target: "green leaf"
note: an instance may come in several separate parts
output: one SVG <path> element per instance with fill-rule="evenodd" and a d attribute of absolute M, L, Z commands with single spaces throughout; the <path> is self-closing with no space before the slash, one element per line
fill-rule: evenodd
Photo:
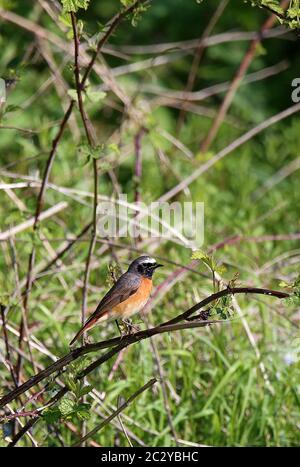
<path fill-rule="evenodd" d="M 73 100 L 77 101 L 77 93 L 76 89 L 69 89 L 67 92 L 67 93 Z"/>
<path fill-rule="evenodd" d="M 91 414 L 90 411 L 91 405 L 87 403 L 79 403 L 74 410 L 74 414 L 81 420 L 87 420 L 89 419 Z"/>
<path fill-rule="evenodd" d="M 67 375 L 65 379 L 65 384 L 68 386 L 69 390 L 73 392 L 74 394 L 77 390 L 77 383 L 74 378 L 74 375 L 72 374 L 68 375 Z"/>
<path fill-rule="evenodd" d="M 106 146 L 102 144 L 95 146 L 97 147 L 93 147 L 87 144 L 83 144 L 78 146 L 78 150 L 80 155 L 85 157 L 88 159 L 85 163 L 89 162 L 91 158 L 95 159 L 99 159 L 103 154 L 105 147 Z"/>
<path fill-rule="evenodd" d="M 93 386 L 91 385 L 86 385 L 88 386 L 84 386 L 79 392 L 79 397 L 81 397 L 88 394 L 93 390 Z"/>
<path fill-rule="evenodd" d="M 282 288 L 286 288 L 291 289 L 294 287 L 292 285 L 287 283 L 288 282 L 282 281 L 278 283 L 280 284 L 278 285 Z"/>
<path fill-rule="evenodd" d="M 69 365 L 71 370 L 73 371 L 75 375 L 77 375 L 83 371 L 89 364 L 91 362 L 91 358 L 87 356 L 85 356 L 80 359 L 74 362 L 70 365 Z"/>
<path fill-rule="evenodd" d="M 284 14 L 284 10 L 283 9 L 276 1 L 272 0 L 262 0 L 260 4 L 266 6 L 270 8 L 274 11 L 280 14 Z"/>
<path fill-rule="evenodd" d="M 46 422 L 51 424 L 57 422 L 61 417 L 61 412 L 58 407 L 53 407 L 55 408 L 48 408 L 43 411 L 42 416 L 45 420 Z"/>
<path fill-rule="evenodd" d="M 63 12 L 76 12 L 81 8 L 86 10 L 88 8 L 90 0 L 61 0 L 63 8 Z"/>
<path fill-rule="evenodd" d="M 120 0 L 120 3 L 126 8 L 127 8 L 134 4 L 135 0 Z"/>
<path fill-rule="evenodd" d="M 72 399 L 68 398 L 64 398 L 60 401 L 59 405 L 59 409 L 61 413 L 64 417 L 72 413 L 75 405 L 75 403 Z"/>
<path fill-rule="evenodd" d="M 66 26 L 70 28 L 72 28 L 72 24 L 70 14 L 68 12 L 64 12 L 58 17 L 61 22 Z"/>
<path fill-rule="evenodd" d="M 116 155 L 120 155 L 120 150 L 117 144 L 113 143 L 107 145 L 108 149 L 115 153 Z"/>
<path fill-rule="evenodd" d="M 195 259 L 200 260 L 213 272 L 217 272 L 221 275 L 226 271 L 226 267 L 222 264 L 217 262 L 213 257 L 206 254 L 202 251 L 200 250 L 196 250 L 198 251 L 194 251 L 191 257 L 191 259 Z"/>
<path fill-rule="evenodd" d="M 94 103 L 98 102 L 106 97 L 106 93 L 102 91 L 94 91 L 88 88 L 86 91 L 86 94 L 89 100 Z"/>
<path fill-rule="evenodd" d="M 207 256 L 203 251 L 199 250 L 192 252 L 192 254 L 191 259 L 194 260 L 202 260 L 207 258 Z"/>

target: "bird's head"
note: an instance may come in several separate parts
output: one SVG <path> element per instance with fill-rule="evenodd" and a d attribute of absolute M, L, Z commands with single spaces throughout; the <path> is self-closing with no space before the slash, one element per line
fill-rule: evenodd
<path fill-rule="evenodd" d="M 151 278 L 155 269 L 163 266 L 162 264 L 158 264 L 155 259 L 149 256 L 141 256 L 135 260 L 131 263 L 128 269 L 129 272 L 133 272 L 142 275 L 142 276 L 147 278 Z"/>

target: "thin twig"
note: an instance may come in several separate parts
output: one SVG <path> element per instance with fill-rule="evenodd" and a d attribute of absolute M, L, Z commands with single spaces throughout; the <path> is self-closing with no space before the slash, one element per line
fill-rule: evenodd
<path fill-rule="evenodd" d="M 8 240 L 8 239 L 12 238 L 17 234 L 33 226 L 35 221 L 35 218 L 30 218 L 30 219 L 3 232 L 0 232 L 0 241 Z M 40 219 L 43 220 L 48 218 L 56 214 L 67 207 L 69 203 L 65 202 L 59 202 L 59 203 L 44 211 L 40 214 Z"/>
<path fill-rule="evenodd" d="M 155 341 L 151 336 L 150 343 L 156 364 L 159 375 L 165 409 L 169 426 L 176 445 L 177 446 L 179 445 L 178 438 L 174 425 L 171 412 L 168 395 L 163 366 L 161 362 L 159 353 Z M 149 322 L 146 315 L 144 318 L 147 327 L 149 327 Z"/>
<path fill-rule="evenodd" d="M 79 47 L 80 45 L 75 14 L 70 12 L 74 39 L 74 69 L 79 111 L 84 126 L 86 137 L 90 146 L 95 148 L 96 144 L 94 134 L 94 130 L 86 112 L 83 104 L 82 91 L 85 78 L 80 81 L 79 59 Z M 87 292 L 90 270 L 92 256 L 95 246 L 97 222 L 97 207 L 98 185 L 97 164 L 97 160 L 93 157 L 93 170 L 94 190 L 93 205 L 92 228 L 91 239 L 88 252 L 84 276 L 82 297 L 81 324 L 84 325 L 86 318 L 87 296 Z M 81 340 L 84 344 L 84 335 Z"/>
<path fill-rule="evenodd" d="M 185 179 L 170 190 L 160 197 L 158 201 L 163 202 L 168 200 L 176 195 L 186 187 L 190 185 L 194 181 L 201 175 L 207 171 L 219 161 L 226 156 L 264 130 L 278 122 L 296 113 L 300 110 L 300 103 L 291 106 L 267 119 L 238 138 L 216 154 L 206 162 L 196 169 Z"/>
<path fill-rule="evenodd" d="M 18 386 L 14 371 L 13 365 L 11 357 L 10 350 L 9 341 L 6 326 L 5 311 L 6 307 L 2 304 L 0 304 L 1 315 L 2 323 L 3 334 L 4 338 L 6 354 L 6 360 L 9 367 L 12 379 L 15 386 L 16 387 Z"/>
<path fill-rule="evenodd" d="M 105 420 L 88 433 L 85 436 L 71 446 L 75 447 L 79 446 L 83 442 L 95 434 L 99 431 L 123 411 L 142 393 L 146 390 L 153 386 L 157 381 L 155 378 L 153 378 L 128 398 L 126 402 L 125 402 Z"/>
<path fill-rule="evenodd" d="M 252 61 L 255 56 L 257 49 L 259 42 L 260 44 L 262 33 L 266 30 L 272 28 L 276 17 L 272 15 L 265 21 L 260 30 L 257 38 L 253 39 L 241 63 L 240 64 L 236 73 L 227 92 L 216 116 L 207 135 L 202 143 L 200 148 L 202 152 L 207 152 L 217 133 L 224 119 L 231 104 L 235 94 Z M 286 6 L 288 2 L 287 0 L 282 1 L 282 6 Z"/>
<path fill-rule="evenodd" d="M 205 49 L 205 41 L 210 35 L 215 26 L 222 14 L 228 3 L 228 0 L 222 0 L 216 9 L 204 31 L 199 40 L 199 43 L 195 51 L 191 68 L 188 76 L 187 83 L 185 88 L 185 92 L 191 92 L 194 86 L 195 81 L 197 74 L 199 65 Z M 185 111 L 185 102 L 182 102 L 178 119 L 177 130 L 180 131 L 184 119 Z"/>
<path fill-rule="evenodd" d="M 98 43 L 96 50 L 88 66 L 87 67 L 82 80 L 82 85 L 84 85 L 93 67 L 97 57 L 99 54 L 103 46 L 119 24 L 125 17 L 133 12 L 140 3 L 144 3 L 148 0 L 138 0 L 127 8 L 123 10 L 116 14 L 106 32 L 103 36 Z"/>

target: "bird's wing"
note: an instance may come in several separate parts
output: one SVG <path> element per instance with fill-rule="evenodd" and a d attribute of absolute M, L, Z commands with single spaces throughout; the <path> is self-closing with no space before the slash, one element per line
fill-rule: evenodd
<path fill-rule="evenodd" d="M 120 277 L 115 284 L 102 299 L 94 312 L 85 323 L 84 325 L 78 332 L 73 339 L 70 344 L 71 345 L 82 335 L 84 331 L 92 327 L 103 314 L 109 311 L 117 305 L 128 299 L 132 295 L 137 291 L 141 283 L 141 278 L 135 274 L 127 272 Z"/>
<path fill-rule="evenodd" d="M 112 288 L 108 292 L 103 298 L 98 305 L 95 311 L 91 316 L 88 321 L 94 318 L 99 318 L 105 312 L 110 310 L 119 304 L 126 300 L 137 291 L 141 283 L 141 278 L 135 274 L 129 273 L 125 273 L 120 277 Z"/>

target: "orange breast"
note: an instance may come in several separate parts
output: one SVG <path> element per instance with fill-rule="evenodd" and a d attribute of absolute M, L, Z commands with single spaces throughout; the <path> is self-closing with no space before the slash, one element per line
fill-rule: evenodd
<path fill-rule="evenodd" d="M 117 315 L 121 318 L 127 318 L 132 315 L 140 311 L 146 304 L 149 298 L 151 292 L 152 286 L 152 280 L 145 278 L 143 278 L 140 286 L 137 292 L 124 301 L 113 308 L 112 313 Z"/>

